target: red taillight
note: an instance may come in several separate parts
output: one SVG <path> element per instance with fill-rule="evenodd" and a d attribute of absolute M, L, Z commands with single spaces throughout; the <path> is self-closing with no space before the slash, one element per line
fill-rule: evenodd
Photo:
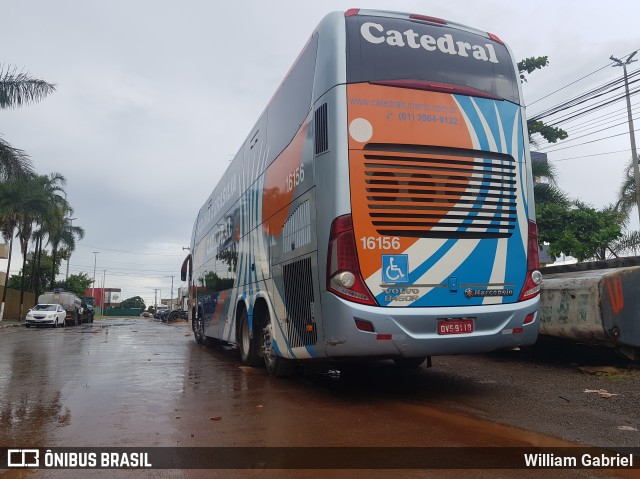
<path fill-rule="evenodd" d="M 525 318 L 523 325 L 525 325 L 533 323 L 535 319 L 535 313 L 529 313 Z"/>
<path fill-rule="evenodd" d="M 371 81 L 370 84 L 396 87 L 448 93 L 479 97 L 500 100 L 502 100 L 502 98 L 474 88 L 460 85 L 453 85 L 417 80 L 384 80 L 382 81 Z"/>
<path fill-rule="evenodd" d="M 527 260 L 527 272 L 525 281 L 519 299 L 521 301 L 535 297 L 539 293 L 542 280 L 542 275 L 539 270 L 539 250 L 537 230 L 537 224 L 533 221 L 528 221 L 528 237 Z"/>
<path fill-rule="evenodd" d="M 345 17 L 353 16 L 358 14 L 360 9 L 354 8 L 353 8 L 345 11 Z"/>
<path fill-rule="evenodd" d="M 361 276 L 359 265 L 351 215 L 346 215 L 337 218 L 332 222 L 327 261 L 327 290 L 342 298 L 362 304 L 373 305 L 377 304 Z"/>
<path fill-rule="evenodd" d="M 368 321 L 359 319 L 355 319 L 355 323 L 357 328 L 362 331 L 375 333 L 375 329 L 372 323 Z"/>
<path fill-rule="evenodd" d="M 427 16 L 415 14 L 413 14 L 409 16 L 411 19 L 429 22 L 432 23 L 436 23 L 444 25 L 447 25 L 447 21 L 436 17 Z"/>
<path fill-rule="evenodd" d="M 497 36 L 491 33 L 488 33 L 489 37 L 493 40 L 503 45 L 504 45 L 504 42 Z"/>

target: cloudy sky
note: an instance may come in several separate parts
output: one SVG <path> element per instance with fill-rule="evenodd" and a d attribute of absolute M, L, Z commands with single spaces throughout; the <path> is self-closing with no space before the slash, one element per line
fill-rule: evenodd
<path fill-rule="evenodd" d="M 164 0 L 24 0 L 4 3 L 0 33 L 0 64 L 17 68 L 56 85 L 58 90 L 40 103 L 18 109 L 0 111 L 0 133 L 6 141 L 30 154 L 38 173 L 60 172 L 69 180 L 66 189 L 76 221 L 87 232 L 70 261 L 70 274 L 84 272 L 93 278 L 95 261 L 97 286 L 120 287 L 125 298 L 138 295 L 153 305 L 155 287 L 168 299 L 174 274 L 174 296 L 180 283 L 179 271 L 197 212 L 258 117 L 317 23 L 330 11 L 359 7 L 402 11 L 446 18 L 494 33 L 508 43 L 517 59 L 548 54 L 551 66 L 533 75 L 523 87 L 529 114 L 536 113 L 622 75 L 621 68 L 608 67 L 611 54 L 620 58 L 640 47 L 637 24 L 640 8 L 635 1 L 553 1 L 459 0 L 448 2 L 372 0 L 356 3 L 336 0 L 304 1 L 236 0 L 232 2 L 197 0 L 172 1 Z M 599 207 L 614 201 L 628 154 L 628 134 L 550 153 L 558 169 L 560 186 L 571 195 Z M 566 147 L 628 130 L 620 126 L 567 143 Z M 595 71 L 590 76 L 542 100 L 547 95 Z M 17 257 L 11 274 L 16 273 L 21 263 Z M 623 102 L 614 106 L 622 112 Z"/>

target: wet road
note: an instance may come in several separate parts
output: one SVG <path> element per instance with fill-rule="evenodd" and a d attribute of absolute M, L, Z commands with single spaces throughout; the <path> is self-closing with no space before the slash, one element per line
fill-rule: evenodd
<path fill-rule="evenodd" d="M 513 427 L 509 412 L 497 416 L 504 424 L 490 420 L 495 411 L 510 411 L 517 417 L 532 416 L 514 390 L 484 371 L 472 357 L 434 358 L 433 370 L 400 371 L 389 362 L 340 366 L 341 374 L 303 374 L 286 380 L 270 377 L 264 370 L 241 366 L 236 352 L 226 347 L 205 348 L 196 344 L 186 322 L 168 325 L 144 318 L 101 320 L 89 325 L 55 330 L 14 328 L 0 330 L 0 445 L 7 447 L 75 447 L 296 446 L 515 446 L 567 446 L 576 445 L 555 435 L 532 432 L 554 429 Z M 637 477 L 638 470 L 598 472 L 593 470 L 501 471 L 361 471 L 196 471 L 162 470 L 140 471 L 8 471 L 0 475 L 8 478 L 83 477 L 535 477 Z M 635 436 L 613 437 L 581 443 L 600 446 L 639 446 L 637 431 Z M 517 374 L 522 367 L 498 356 L 505 365 L 503 374 Z M 544 381 L 544 365 L 531 376 L 534 385 Z M 566 423 L 582 428 L 579 409 Z M 530 424 L 546 421 L 534 412 Z M 469 381 L 467 374 L 479 379 Z"/>

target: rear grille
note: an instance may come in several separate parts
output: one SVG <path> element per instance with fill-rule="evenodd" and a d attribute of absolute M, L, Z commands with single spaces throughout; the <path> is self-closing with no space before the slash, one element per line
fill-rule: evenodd
<path fill-rule="evenodd" d="M 328 140 L 327 108 L 327 104 L 325 103 L 315 111 L 314 116 L 315 144 L 315 155 L 319 155 L 329 150 Z"/>
<path fill-rule="evenodd" d="M 410 145 L 406 148 L 399 148 L 395 151 L 368 147 L 364 153 L 363 167 L 368 213 L 374 227 L 379 234 L 386 236 L 462 238 L 510 237 L 516 224 L 516 167 L 514 159 L 509 155 L 482 152 L 473 150 L 428 147 L 422 148 Z"/>
<path fill-rule="evenodd" d="M 311 258 L 308 257 L 283 266 L 284 294 L 288 316 L 287 321 L 287 332 L 291 348 L 296 347 L 315 345 L 317 341 L 317 333 L 313 315 L 314 299 L 312 276 Z"/>

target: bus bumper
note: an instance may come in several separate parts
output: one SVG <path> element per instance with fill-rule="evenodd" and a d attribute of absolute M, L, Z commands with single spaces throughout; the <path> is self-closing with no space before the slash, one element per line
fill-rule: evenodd
<path fill-rule="evenodd" d="M 539 328 L 539 296 L 529 300 L 516 303 L 464 307 L 406 308 L 372 307 L 346 301 L 328 292 L 323 292 L 322 310 L 325 320 L 323 324 L 326 356 L 334 358 L 346 357 L 410 357 L 478 353 L 532 344 L 537 340 Z M 473 322 L 473 332 L 458 334 L 438 334 L 438 321 L 470 318 Z M 356 319 L 371 323 L 376 332 L 362 331 L 356 325 Z"/>

